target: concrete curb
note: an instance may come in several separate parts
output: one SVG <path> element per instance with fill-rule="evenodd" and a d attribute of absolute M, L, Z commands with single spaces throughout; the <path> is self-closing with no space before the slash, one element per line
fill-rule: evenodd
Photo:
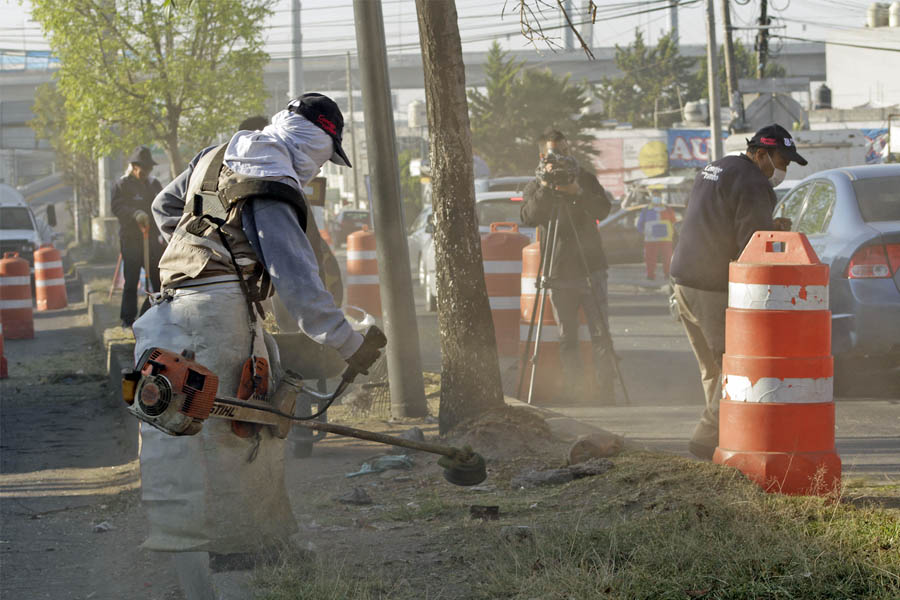
<path fill-rule="evenodd" d="M 84 285 L 84 297 L 91 327 L 97 340 L 102 344 L 107 356 L 106 364 L 109 383 L 112 390 L 118 390 L 121 385 L 121 373 L 123 369 L 130 369 L 133 365 L 134 343 L 110 338 L 106 331 L 118 325 L 118 318 L 115 308 L 106 301 L 106 293 L 101 290 L 91 290 L 88 285 Z M 115 406 L 119 406 L 120 400 L 117 393 L 112 395 L 111 403 Z"/>

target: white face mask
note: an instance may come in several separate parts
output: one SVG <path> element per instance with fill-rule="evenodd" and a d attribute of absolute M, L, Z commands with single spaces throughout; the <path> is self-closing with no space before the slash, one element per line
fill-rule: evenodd
<path fill-rule="evenodd" d="M 786 177 L 786 170 L 778 169 L 774 164 L 770 156 L 767 152 L 767 157 L 772 165 L 774 171 L 772 176 L 768 180 L 770 184 L 773 188 L 778 186 L 779 184 L 783 182 Z"/>

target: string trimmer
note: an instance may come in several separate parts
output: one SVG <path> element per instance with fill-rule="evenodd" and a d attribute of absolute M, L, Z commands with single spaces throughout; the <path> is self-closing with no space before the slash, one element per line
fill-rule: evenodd
<path fill-rule="evenodd" d="M 187 350 L 180 353 L 154 347 L 145 351 L 134 370 L 123 372 L 123 398 L 132 414 L 141 420 L 172 436 L 195 435 L 201 431 L 205 420 L 212 417 L 268 426 L 274 435 L 284 439 L 294 425 L 335 434 L 418 450 L 443 456 L 437 463 L 444 469 L 444 477 L 450 483 L 463 486 L 477 485 L 487 478 L 484 459 L 467 446 L 462 449 L 428 442 L 407 439 L 316 420 L 346 389 L 358 373 L 349 368 L 345 371 L 337 388 L 331 393 L 318 393 L 305 387 L 299 377 L 289 374 L 284 377 L 275 393 L 268 399 L 251 396 L 245 399 L 216 396 L 218 376 L 194 360 L 194 354 Z M 320 408 L 315 414 L 301 417 L 293 414 L 297 394 L 306 394 L 318 401 Z"/>

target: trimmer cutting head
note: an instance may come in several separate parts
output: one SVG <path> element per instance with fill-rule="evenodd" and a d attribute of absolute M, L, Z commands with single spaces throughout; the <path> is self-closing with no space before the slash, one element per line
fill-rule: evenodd
<path fill-rule="evenodd" d="M 438 463 L 444 470 L 444 476 L 447 481 L 455 485 L 464 486 L 470 486 L 477 485 L 483 482 L 487 476 L 485 462 L 481 455 L 474 453 L 470 447 L 466 446 L 454 457 L 444 456 L 439 459 Z"/>

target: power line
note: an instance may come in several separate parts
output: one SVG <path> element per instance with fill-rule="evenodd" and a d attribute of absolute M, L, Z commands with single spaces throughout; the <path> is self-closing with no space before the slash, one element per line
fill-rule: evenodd
<path fill-rule="evenodd" d="M 806 38 L 782 35 L 772 33 L 770 37 L 775 37 L 783 39 L 790 40 L 814 43 L 819 43 L 828 45 L 850 47 L 864 49 L 885 51 L 892 52 L 900 52 L 900 48 L 890 48 L 882 46 L 876 46 L 861 44 L 857 44 L 846 42 L 842 42 L 823 40 L 817 40 Z"/>

